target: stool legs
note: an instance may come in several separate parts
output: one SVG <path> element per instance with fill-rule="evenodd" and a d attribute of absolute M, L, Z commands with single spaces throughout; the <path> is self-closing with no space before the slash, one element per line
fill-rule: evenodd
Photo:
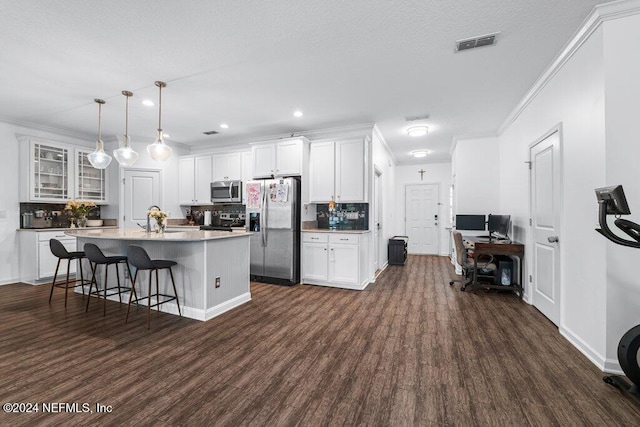
<path fill-rule="evenodd" d="M 137 269 L 136 272 L 132 280 L 132 291 L 129 296 L 129 300 L 127 309 L 127 313 L 125 321 L 125 325 L 128 321 L 129 316 L 132 299 L 135 293 L 135 284 L 137 279 L 138 271 Z M 129 274 L 131 278 L 130 270 L 129 268 Z M 137 294 L 136 296 L 136 305 L 137 303 Z"/>
<path fill-rule="evenodd" d="M 175 282 L 171 267 L 169 267 L 169 271 L 172 283 L 173 288 L 174 290 L 174 294 L 176 298 L 176 304 L 178 309 L 179 315 L 181 318 L 181 313 L 179 303 L 176 286 L 175 287 Z"/>
<path fill-rule="evenodd" d="M 49 303 L 51 303 L 53 293 L 56 281 L 59 268 L 61 260 L 61 258 L 58 258 L 56 269 L 54 275 L 53 281 L 52 282 L 50 294 Z"/>
<path fill-rule="evenodd" d="M 151 306 L 152 283 L 152 273 L 151 270 L 149 274 L 148 289 L 148 300 L 147 319 L 148 329 L 150 328 L 150 324 Z M 156 269 L 156 273 L 157 275 L 157 271 Z"/>

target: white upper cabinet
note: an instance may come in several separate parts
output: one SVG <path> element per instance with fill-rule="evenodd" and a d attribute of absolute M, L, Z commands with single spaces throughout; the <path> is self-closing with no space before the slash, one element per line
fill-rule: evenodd
<path fill-rule="evenodd" d="M 246 185 L 247 181 L 253 180 L 252 159 L 252 151 L 241 152 L 241 180 L 243 184 L 242 201 L 243 204 L 246 204 Z"/>
<path fill-rule="evenodd" d="M 366 202 L 365 181 L 365 167 L 366 163 L 365 150 L 365 142 L 361 139 L 343 141 L 315 143 L 311 145 L 310 158 L 310 202 L 325 203 L 333 200 L 339 203 L 350 202 Z"/>
<path fill-rule="evenodd" d="M 93 201 L 97 203 L 107 201 L 107 183 L 106 179 L 107 169 L 98 169 L 93 167 L 89 161 L 87 155 L 94 151 L 93 150 L 83 149 L 75 149 L 75 156 L 76 164 L 75 173 L 75 197 L 76 199 Z"/>
<path fill-rule="evenodd" d="M 310 152 L 310 202 L 325 202 L 330 201 L 334 197 L 335 185 L 335 146 L 334 142 L 311 143 Z"/>
<path fill-rule="evenodd" d="M 29 141 L 29 168 L 30 172 L 29 183 L 29 201 L 49 201 L 56 202 L 65 201 L 72 197 L 72 193 L 70 189 L 71 180 L 70 165 L 70 149 L 66 147 L 52 143 L 43 143 L 32 141 Z"/>
<path fill-rule="evenodd" d="M 210 185 L 212 181 L 212 156 L 199 156 L 197 157 L 188 157 L 179 159 L 179 203 L 182 205 L 204 205 L 211 204 L 211 194 Z"/>
<path fill-rule="evenodd" d="M 93 168 L 86 155 L 94 151 L 86 147 L 80 147 L 61 143 L 32 140 L 23 140 L 21 147 L 21 167 L 28 171 L 28 180 L 21 180 L 19 185 L 20 189 L 20 200 L 27 202 L 65 202 L 70 199 L 77 199 L 104 203 L 108 202 L 107 191 L 107 182 L 108 168 L 103 170 Z"/>
<path fill-rule="evenodd" d="M 253 166 L 253 178 L 266 178 L 282 176 L 297 176 L 302 175 L 303 163 L 303 148 L 307 138 L 299 138 L 287 139 L 272 143 L 256 145 L 252 146 Z"/>
<path fill-rule="evenodd" d="M 239 180 L 242 178 L 241 153 L 230 153 L 226 154 L 213 155 L 213 181 L 218 181 Z"/>

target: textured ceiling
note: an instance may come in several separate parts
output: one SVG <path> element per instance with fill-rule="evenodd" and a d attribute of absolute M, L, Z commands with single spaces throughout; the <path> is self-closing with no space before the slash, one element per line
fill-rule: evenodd
<path fill-rule="evenodd" d="M 273 135 L 375 122 L 400 163 L 413 162 L 408 153 L 419 148 L 432 151 L 427 161 L 446 161 L 453 137 L 493 133 L 573 34 L 599 0 L 405 0 L 383 1 L 357 0 L 190 1 L 148 0 L 1 0 L 0 5 L 0 121 L 55 128 L 85 135 L 90 141 L 97 135 L 97 108 L 93 98 L 103 98 L 103 140 L 113 139 L 124 134 L 124 89 L 134 92 L 130 107 L 130 133 L 134 140 L 151 142 L 157 123 L 157 107 L 143 107 L 140 102 L 147 97 L 157 102 L 158 92 L 153 82 L 161 79 L 169 84 L 163 91 L 163 127 L 171 136 L 170 140 L 199 148 L 221 146 Z M 454 54 L 455 40 L 501 30 L 496 46 Z M 409 124 L 404 117 L 429 114 L 430 134 L 417 139 L 404 134 Z M 221 132 L 213 137 L 201 134 L 209 129 Z M 302 119 L 291 116 L 296 108 L 304 112 Z M 218 126 L 224 122 L 231 127 L 225 130 Z"/>

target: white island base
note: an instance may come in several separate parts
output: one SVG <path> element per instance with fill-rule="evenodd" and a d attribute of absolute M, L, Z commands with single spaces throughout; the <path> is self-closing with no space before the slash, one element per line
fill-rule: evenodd
<path fill-rule="evenodd" d="M 251 233 L 239 232 L 191 231 L 159 235 L 130 230 L 104 230 L 99 232 L 77 231 L 66 233 L 77 238 L 78 251 L 87 243 L 94 243 L 107 255 L 123 255 L 127 253 L 127 245 L 137 245 L 143 247 L 152 259 L 163 259 L 175 261 L 179 264 L 172 268 L 177 288 L 180 307 L 183 316 L 197 320 L 206 321 L 246 302 L 251 300 L 249 281 L 249 237 Z M 159 290 L 161 294 L 174 295 L 168 270 L 159 270 Z M 139 298 L 148 294 L 149 271 L 140 271 L 137 278 L 136 291 Z M 159 310 L 178 315 L 178 310 L 174 300 L 161 305 Z M 109 287 L 117 285 L 114 267 L 109 267 Z M 100 285 L 104 279 L 104 266 L 99 266 L 97 274 Z M 121 295 L 123 303 L 128 303 L 129 293 Z M 87 261 L 83 265 L 84 272 L 91 271 Z M 118 295 L 108 297 L 114 301 L 118 301 Z M 155 294 L 155 277 L 152 283 Z M 146 305 L 146 298 L 139 303 Z M 136 273 L 132 266 L 132 274 Z M 156 301 L 152 297 L 152 305 Z"/>

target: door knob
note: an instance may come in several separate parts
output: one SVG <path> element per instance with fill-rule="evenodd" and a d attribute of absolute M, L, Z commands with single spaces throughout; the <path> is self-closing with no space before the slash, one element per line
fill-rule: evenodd
<path fill-rule="evenodd" d="M 558 236 L 551 236 L 549 237 L 548 238 L 548 242 L 551 243 L 557 243 L 559 241 Z"/>

